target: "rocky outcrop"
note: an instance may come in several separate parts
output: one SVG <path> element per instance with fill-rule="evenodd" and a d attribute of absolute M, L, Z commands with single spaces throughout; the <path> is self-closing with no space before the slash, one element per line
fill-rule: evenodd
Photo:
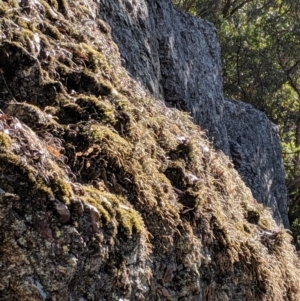
<path fill-rule="evenodd" d="M 131 75 L 152 93 L 165 100 L 168 105 L 191 112 L 194 121 L 207 131 L 208 136 L 213 142 L 216 148 L 221 150 L 230 157 L 235 158 L 234 148 L 239 147 L 240 157 L 240 163 L 235 165 L 248 186 L 258 201 L 271 208 L 278 223 L 288 227 L 287 204 L 287 196 L 279 140 L 266 116 L 255 110 L 241 103 L 232 104 L 225 101 L 222 92 L 222 84 L 220 60 L 220 49 L 216 36 L 215 29 L 212 24 L 206 21 L 197 19 L 173 8 L 170 0 L 152 1 L 116 0 L 116 1 L 100 0 L 100 16 L 111 25 L 113 37 L 119 48 L 123 59 L 123 66 L 129 71 Z M 237 111 L 243 111 L 242 121 L 235 117 Z M 238 143 L 241 136 L 244 143 Z M 262 122 L 264 128 L 259 128 Z M 245 106 L 250 109 L 244 111 Z"/>
<path fill-rule="evenodd" d="M 233 101 L 226 99 L 225 104 L 226 120 L 225 122 L 230 150 L 230 156 L 236 168 L 248 187 L 250 187 L 254 198 L 271 209 L 275 218 L 278 222 L 282 222 L 285 226 L 289 225 L 286 199 L 287 193 L 286 189 L 283 165 L 280 159 L 281 150 L 277 127 L 269 121 L 265 114 L 255 109 L 250 105 L 241 102 Z"/>
<path fill-rule="evenodd" d="M 37 0 L 33 1 L 0 1 L 0 268 L 0 301 L 14 300 L 35 301 L 219 301 L 229 300 L 250 301 L 300 301 L 299 260 L 292 245 L 289 233 L 275 223 L 269 211 L 255 200 L 228 158 L 221 152 L 214 149 L 201 128 L 193 122 L 188 114 L 167 106 L 147 93 L 122 67 L 119 52 L 111 37 L 109 26 L 96 15 L 98 4 L 91 0 L 47 1 Z"/>
<path fill-rule="evenodd" d="M 123 60 L 123 64 L 133 77 L 139 81 L 152 93 L 158 97 L 162 97 L 170 105 L 179 109 L 191 111 L 195 122 L 207 129 L 210 137 L 214 142 L 217 148 L 222 149 L 227 155 L 229 150 L 226 132 L 224 125 L 224 110 L 220 61 L 220 51 L 215 29 L 212 24 L 206 21 L 196 19 L 175 9 L 170 0 L 154 1 L 127 1 L 120 0 L 114 1 L 100 0 L 100 16 L 111 25 L 113 37 L 119 48 Z"/>

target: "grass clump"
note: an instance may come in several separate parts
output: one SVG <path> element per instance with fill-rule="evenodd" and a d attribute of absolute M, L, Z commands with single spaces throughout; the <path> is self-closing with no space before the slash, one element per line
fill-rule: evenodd
<path fill-rule="evenodd" d="M 90 186 L 84 186 L 85 195 L 83 198 L 84 201 L 94 206 L 98 209 L 101 219 L 104 225 L 110 224 L 110 226 L 117 225 L 113 235 L 117 235 L 123 233 L 127 238 L 131 238 L 135 234 L 140 234 L 145 231 L 143 221 L 140 215 L 136 211 L 132 209 L 128 203 L 124 198 L 120 196 L 116 196 L 106 192 L 101 192 L 97 189 Z"/>
<path fill-rule="evenodd" d="M 58 175 L 57 177 L 53 177 L 53 179 L 51 179 L 50 184 L 51 190 L 52 190 L 54 195 L 65 204 L 69 204 L 70 202 L 70 198 L 72 195 L 73 194 L 71 185 L 68 182 L 66 178 L 60 178 Z"/>
<path fill-rule="evenodd" d="M 3 166 L 5 166 L 9 168 L 16 169 L 22 173 L 28 181 L 32 184 L 36 183 L 35 170 L 28 164 L 24 161 L 18 156 L 10 152 L 8 152 L 0 154 L 0 162 L 2 162 Z"/>
<path fill-rule="evenodd" d="M 80 49 L 86 54 L 89 60 L 89 64 L 88 68 L 94 72 L 102 71 L 103 73 L 108 74 L 112 72 L 111 69 L 110 65 L 108 64 L 107 60 L 103 54 L 96 50 L 92 47 L 85 43 L 81 43 L 80 45 Z"/>
<path fill-rule="evenodd" d="M 9 150 L 12 144 L 12 140 L 9 135 L 5 134 L 4 132 L 0 132 L 0 147 L 2 147 L 7 150 Z"/>
<path fill-rule="evenodd" d="M 91 92 L 96 96 L 104 96 L 108 95 L 112 92 L 113 88 L 113 87 L 110 82 L 102 78 L 103 79 L 100 78 L 91 71 L 89 69 L 85 69 L 82 74 L 81 77 L 82 85 L 86 86 L 85 87 L 84 89 Z"/>
<path fill-rule="evenodd" d="M 47 22 L 44 22 L 42 28 L 41 26 L 41 31 L 47 36 L 59 41 L 63 39 L 62 35 L 57 28 L 51 24 Z"/>
<path fill-rule="evenodd" d="M 86 133 L 88 137 L 90 145 L 98 145 L 101 149 L 101 150 L 107 157 L 111 159 L 116 163 L 119 168 L 125 165 L 125 161 L 131 157 L 132 153 L 132 147 L 129 142 L 107 127 L 100 125 L 92 125 L 87 129 Z"/>
<path fill-rule="evenodd" d="M 56 21 L 59 17 L 57 13 L 52 9 L 56 7 L 51 8 L 53 7 L 44 0 L 39 0 L 39 4 L 42 5 L 43 9 L 44 9 L 44 13 L 47 18 L 52 21 Z"/>
<path fill-rule="evenodd" d="M 53 199 L 54 195 L 50 188 L 44 183 L 42 179 L 38 177 L 38 172 L 23 159 L 19 156 L 16 155 L 11 152 L 5 152 L 0 155 L 1 170 L 7 174 L 14 175 L 14 182 L 10 184 L 8 180 L 3 179 L 0 181 L 2 187 L 9 187 L 9 191 L 12 193 L 17 193 L 28 198 L 30 195 L 34 195 L 35 193 L 45 195 L 50 199 Z"/>

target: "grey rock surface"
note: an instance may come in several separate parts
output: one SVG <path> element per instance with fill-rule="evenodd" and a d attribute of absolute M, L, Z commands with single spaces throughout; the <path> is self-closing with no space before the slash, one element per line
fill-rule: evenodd
<path fill-rule="evenodd" d="M 195 122 L 206 130 L 215 147 L 234 159 L 236 167 L 256 199 L 272 209 L 275 219 L 288 228 L 287 205 L 287 200 L 280 146 L 278 136 L 274 133 L 274 128 L 266 116 L 253 108 L 240 102 L 234 103 L 225 101 L 222 92 L 222 83 L 220 57 L 220 49 L 214 26 L 205 20 L 200 20 L 175 9 L 172 5 L 170 0 L 149 1 L 121 0 L 112 1 L 106 0 L 100 0 L 100 16 L 111 26 L 113 37 L 119 48 L 123 61 L 123 65 L 133 77 L 158 98 L 162 98 L 171 106 L 191 112 Z M 235 155 L 237 148 L 240 158 L 238 164 Z"/>
<path fill-rule="evenodd" d="M 254 198 L 272 209 L 273 215 L 278 222 L 282 222 L 285 226 L 289 225 L 287 214 L 286 197 L 287 193 L 285 184 L 284 169 L 280 158 L 281 150 L 277 127 L 267 118 L 265 114 L 255 109 L 251 105 L 226 99 L 225 104 L 226 119 L 225 123 L 227 131 L 231 157 L 235 167 L 243 179 L 247 186 L 251 188 Z"/>
<path fill-rule="evenodd" d="M 191 112 L 196 123 L 208 130 L 210 137 L 214 142 L 217 148 L 228 154 L 229 149 L 224 124 L 224 108 L 222 90 L 222 83 L 220 59 L 220 49 L 214 26 L 206 21 L 196 19 L 187 14 L 176 10 L 169 0 L 155 1 L 126 1 L 120 0 L 114 1 L 100 0 L 100 16 L 112 27 L 112 35 L 120 50 L 124 65 L 131 75 L 157 97 L 162 97 L 169 105 Z"/>

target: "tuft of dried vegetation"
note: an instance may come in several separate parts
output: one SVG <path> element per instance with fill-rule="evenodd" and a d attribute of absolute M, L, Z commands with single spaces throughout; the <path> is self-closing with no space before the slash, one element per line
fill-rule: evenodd
<path fill-rule="evenodd" d="M 204 300 L 265 300 L 300 300 L 299 261 L 291 244 L 291 236 L 275 224 L 268 209 L 257 203 L 234 169 L 232 163 L 221 153 L 214 150 L 201 130 L 187 114 L 167 107 L 142 91 L 121 66 L 118 51 L 110 36 L 108 25 L 97 19 L 97 3 L 91 0 L 79 1 L 19 1 L 8 0 L 0 2 L 0 193 L 5 193 L 1 205 L 14 194 L 35 209 L 36 204 L 45 203 L 44 209 L 55 205 L 58 217 L 53 216 L 47 227 L 54 233 L 61 233 L 63 224 L 67 223 L 81 233 L 85 231 L 85 222 L 80 205 L 85 207 L 91 222 L 90 243 L 83 252 L 90 252 L 89 246 L 100 254 L 103 262 L 116 258 L 131 244 L 139 248 L 137 261 L 143 261 L 144 284 L 152 289 L 141 291 L 129 281 L 131 263 L 123 261 L 110 270 L 108 274 L 115 282 L 112 290 L 99 287 L 99 292 L 110 301 L 125 295 L 131 300 L 195 300 L 201 295 Z M 33 258 L 23 265 L 29 266 L 26 277 L 38 277 L 51 297 L 59 291 L 51 275 L 36 268 L 38 264 Z M 0 286 L 6 290 L 3 298 L 34 299 L 29 290 L 19 288 L 27 286 L 20 275 L 9 286 L 4 281 Z M 8 243 L 8 237 L 0 248 L 4 260 L 9 261 L 17 246 Z M 79 266 L 71 274 L 74 279 L 82 277 Z M 60 234 L 51 236 L 44 231 L 46 239 L 59 241 Z M 67 296 L 58 300 L 70 300 L 71 293 L 65 288 Z M 63 251 L 69 253 L 67 245 Z"/>

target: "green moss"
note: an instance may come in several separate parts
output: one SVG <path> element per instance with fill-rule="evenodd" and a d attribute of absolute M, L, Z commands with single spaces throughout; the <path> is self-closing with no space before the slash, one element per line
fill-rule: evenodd
<path fill-rule="evenodd" d="M 10 152 L 8 152 L 0 154 L 0 163 L 4 165 L 11 165 L 12 168 L 16 168 L 20 170 L 25 177 L 33 184 L 35 184 L 36 183 L 35 170 L 28 164 L 18 156 Z"/>
<path fill-rule="evenodd" d="M 14 31 L 13 34 L 13 41 L 15 41 L 19 43 L 28 50 L 31 51 L 32 46 L 32 42 L 31 42 L 34 38 L 34 33 L 30 30 L 29 30 L 22 28 L 22 29 L 18 31 Z"/>
<path fill-rule="evenodd" d="M 130 238 L 133 234 L 137 233 L 139 234 L 143 232 L 144 225 L 143 225 L 141 216 L 134 210 L 130 209 L 123 209 L 117 208 L 116 211 L 116 217 L 119 223 L 119 226 L 125 234 Z"/>
<path fill-rule="evenodd" d="M 110 223 L 112 219 L 112 215 L 94 198 L 89 196 L 84 196 L 86 197 L 82 197 L 83 201 L 90 204 L 95 207 L 99 211 L 100 217 L 103 223 L 106 224 Z"/>
<path fill-rule="evenodd" d="M 75 27 L 70 27 L 66 30 L 68 30 L 68 34 L 75 40 L 79 42 L 83 42 L 88 43 L 88 41 L 86 37 L 87 36 L 85 36 Z"/>
<path fill-rule="evenodd" d="M 119 195 L 118 199 L 113 195 L 107 195 L 106 198 L 110 201 L 111 201 L 115 209 L 116 215 L 116 219 L 118 223 L 118 229 L 123 230 L 121 231 L 129 237 L 130 237 L 134 234 L 140 234 L 145 231 L 144 230 L 145 226 L 144 225 L 141 217 L 138 213 L 138 212 L 133 209 L 130 208 L 122 204 L 126 201 L 121 197 Z"/>
<path fill-rule="evenodd" d="M 7 3 L 6 3 L 2 1 L 0 3 L 0 17 L 4 17 L 7 13 L 7 12 L 9 9 L 10 8 Z"/>
<path fill-rule="evenodd" d="M 17 0 L 6 0 L 6 1 L 9 5 L 11 8 L 18 8 L 19 6 L 19 2 L 21 1 Z"/>
<path fill-rule="evenodd" d="M 90 64 L 89 69 L 90 67 L 92 71 L 96 72 L 100 70 L 106 72 L 104 73 L 108 73 L 111 72 L 111 68 L 107 61 L 106 57 L 101 53 L 85 43 L 81 43 L 81 47 L 84 52 L 88 57 L 90 62 Z"/>
<path fill-rule="evenodd" d="M 51 178 L 51 188 L 56 197 L 61 201 L 67 204 L 70 202 L 70 198 L 72 195 L 72 188 L 70 184 L 69 184 L 65 178 L 64 180 L 62 175 L 56 175 L 58 176 L 54 176 L 52 180 Z"/>
<path fill-rule="evenodd" d="M 50 187 L 41 180 L 39 178 L 36 182 L 36 190 L 45 194 L 50 198 L 53 199 L 54 195 Z"/>
<path fill-rule="evenodd" d="M 88 112 L 91 118 L 108 123 L 114 125 L 116 122 L 114 114 L 114 109 L 112 105 L 108 102 L 103 100 L 99 97 L 98 98 L 92 95 L 79 95 L 76 102 L 82 109 Z"/>
<path fill-rule="evenodd" d="M 82 199 L 97 208 L 100 214 L 102 221 L 106 224 L 110 223 L 114 223 L 113 220 L 117 222 L 119 230 L 127 236 L 130 237 L 134 234 L 140 234 L 143 232 L 144 226 L 141 216 L 134 210 L 123 204 L 127 202 L 120 196 L 116 196 L 106 192 L 102 192 L 90 186 L 84 186 L 85 195 Z M 117 235 L 117 232 L 114 233 Z"/>
<path fill-rule="evenodd" d="M 4 168 L 5 166 L 6 170 L 10 169 L 18 178 L 18 174 L 23 177 L 26 182 L 28 182 L 28 187 L 30 187 L 30 193 L 40 193 L 52 199 L 53 197 L 53 193 L 49 187 L 45 184 L 41 178 L 36 178 L 37 172 L 33 168 L 22 159 L 18 156 L 10 152 L 6 152 L 8 153 L 0 154 L 0 166 Z M 18 186 L 19 183 L 14 183 L 18 185 L 10 190 L 13 192 L 16 188 L 16 190 L 22 189 L 22 186 Z M 8 186 L 5 183 L 4 186 Z"/>
<path fill-rule="evenodd" d="M 75 63 L 69 58 L 68 57 L 64 57 L 63 62 L 64 63 L 56 61 L 57 65 L 57 70 L 59 73 L 59 74 L 64 76 L 68 75 L 73 72 L 74 72 L 73 68 L 75 67 Z"/>
<path fill-rule="evenodd" d="M 91 125 L 86 132 L 87 137 L 89 140 L 91 145 L 99 145 L 102 152 L 115 162 L 117 166 L 121 168 L 126 165 L 124 160 L 128 160 L 132 155 L 132 146 L 123 138 L 113 131 L 107 127 L 99 125 Z"/>
<path fill-rule="evenodd" d="M 47 2 L 43 0 L 39 0 L 39 3 L 43 6 L 44 10 L 44 13 L 46 17 L 53 21 L 57 20 L 58 19 L 58 15 L 57 14 Z"/>
<path fill-rule="evenodd" d="M 44 21 L 46 22 L 43 22 L 43 27 L 42 32 L 46 35 L 51 37 L 57 40 L 61 40 L 62 39 L 62 35 L 57 28 L 48 22 Z"/>
<path fill-rule="evenodd" d="M 195 141 L 189 141 L 188 143 L 184 144 L 181 146 L 184 151 L 187 155 L 187 159 L 188 158 L 190 162 L 194 162 L 199 159 L 199 144 L 197 143 L 192 143 Z"/>
<path fill-rule="evenodd" d="M 244 236 L 251 234 L 252 236 L 253 232 L 253 229 L 249 224 L 244 222 L 244 220 L 238 220 L 238 218 L 235 222 L 235 219 L 233 225 L 236 230 L 243 233 L 243 235 L 246 235 Z"/>
<path fill-rule="evenodd" d="M 32 22 L 32 20 L 30 19 L 20 17 L 18 18 L 17 18 L 16 22 L 18 25 L 24 29 L 29 30 L 35 32 L 37 30 L 36 27 L 36 23 Z"/>
<path fill-rule="evenodd" d="M 105 126 L 99 125 L 93 125 L 89 128 L 89 132 L 90 141 L 94 143 L 101 142 L 109 142 L 113 143 L 115 148 L 123 149 L 124 152 L 128 153 L 130 148 L 130 144 L 125 139 L 118 135 L 119 134 L 112 131 L 112 130 Z"/>
<path fill-rule="evenodd" d="M 85 69 L 81 75 L 81 87 L 84 87 L 84 91 L 91 92 L 97 96 L 104 96 L 109 95 L 113 91 L 113 87 L 111 83 L 109 81 L 105 80 L 101 77 L 98 76 L 93 72 L 88 69 Z"/>
<path fill-rule="evenodd" d="M 107 199 L 107 196 L 110 196 L 110 194 L 105 193 L 98 190 L 91 186 L 84 186 L 84 190 L 90 199 L 92 199 L 93 204 L 91 203 L 93 205 L 101 205 L 101 207 L 105 209 L 106 213 L 110 216 L 109 221 L 115 214 L 114 205 L 118 205 L 119 202 L 115 198 L 113 203 Z"/>
<path fill-rule="evenodd" d="M 41 44 L 43 44 L 43 47 L 50 49 L 51 47 L 50 41 L 49 40 L 47 36 L 46 36 L 42 33 L 40 33 L 40 36 Z"/>
<path fill-rule="evenodd" d="M 41 127 L 42 126 L 46 127 L 50 122 L 49 118 L 40 110 L 40 108 L 34 105 L 25 103 L 21 103 L 17 107 L 13 105 L 8 107 L 6 111 L 11 115 L 13 115 L 19 119 L 24 123 L 35 130 L 36 126 L 32 125 L 32 120 L 35 120 L 35 124 L 37 124 Z"/>
<path fill-rule="evenodd" d="M 272 226 L 270 222 L 267 218 L 261 218 L 258 224 L 264 229 L 266 229 L 266 230 L 271 228 Z"/>
<path fill-rule="evenodd" d="M 172 186 L 169 180 L 165 175 L 166 174 L 158 173 L 157 174 L 157 182 L 160 183 L 160 187 L 159 187 L 161 195 L 165 195 L 165 194 L 169 193 L 172 187 Z"/>
<path fill-rule="evenodd" d="M 8 0 L 6 1 L 0 1 L 0 17 L 4 17 L 4 16 L 8 18 L 15 14 L 15 12 L 14 8 L 18 8 L 19 6 L 19 1 L 17 0 Z"/>
<path fill-rule="evenodd" d="M 12 140 L 9 135 L 6 134 L 2 132 L 0 132 L 0 147 L 3 147 L 8 150 L 10 148 L 12 144 Z"/>

